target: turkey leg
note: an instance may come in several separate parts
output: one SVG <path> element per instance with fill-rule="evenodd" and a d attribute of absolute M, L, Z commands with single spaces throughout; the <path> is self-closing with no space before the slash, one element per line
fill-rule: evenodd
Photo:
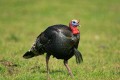
<path fill-rule="evenodd" d="M 64 64 L 68 71 L 68 72 L 73 79 L 73 75 L 72 72 L 69 67 L 68 65 L 68 61 L 64 60 Z"/>
<path fill-rule="evenodd" d="M 49 64 L 50 55 L 46 54 L 46 61 L 47 73 L 47 78 L 49 78 L 49 69 L 48 62 Z"/>

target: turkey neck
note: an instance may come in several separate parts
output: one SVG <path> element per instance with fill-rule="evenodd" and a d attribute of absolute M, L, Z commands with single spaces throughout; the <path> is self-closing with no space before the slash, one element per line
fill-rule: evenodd
<path fill-rule="evenodd" d="M 73 34 L 75 35 L 80 33 L 78 28 L 75 26 L 70 26 L 70 28 Z"/>

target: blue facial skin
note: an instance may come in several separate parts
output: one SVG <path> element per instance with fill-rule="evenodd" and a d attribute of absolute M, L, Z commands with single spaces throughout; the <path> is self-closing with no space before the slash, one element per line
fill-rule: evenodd
<path fill-rule="evenodd" d="M 77 27 L 78 26 L 80 25 L 76 22 L 74 21 L 73 20 L 72 25 Z"/>

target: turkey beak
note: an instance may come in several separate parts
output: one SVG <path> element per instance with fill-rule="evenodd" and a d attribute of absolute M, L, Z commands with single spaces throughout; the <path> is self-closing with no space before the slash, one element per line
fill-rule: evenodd
<path fill-rule="evenodd" d="M 81 27 L 81 25 L 78 25 L 78 27 Z"/>

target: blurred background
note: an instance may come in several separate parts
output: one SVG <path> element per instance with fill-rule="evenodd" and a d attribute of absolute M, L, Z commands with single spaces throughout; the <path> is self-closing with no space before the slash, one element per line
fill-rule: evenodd
<path fill-rule="evenodd" d="M 3 80 L 9 79 L 13 80 L 20 79 L 25 80 L 29 79 L 28 74 L 22 74 L 21 70 L 25 68 L 25 69 L 31 65 L 33 66 L 39 58 L 35 59 L 29 61 L 32 63 L 28 64 L 28 61 L 23 59 L 22 56 L 26 50 L 27 51 L 30 48 L 37 36 L 49 26 L 56 24 L 63 24 L 68 25 L 69 21 L 73 19 L 77 19 L 80 20 L 81 27 L 79 28 L 81 33 L 81 40 L 79 46 L 79 50 L 82 52 L 84 61 L 79 67 L 79 71 L 75 62 L 74 57 L 70 60 L 70 64 L 73 69 L 72 70 L 76 80 L 81 79 L 87 79 L 85 80 L 92 79 L 90 80 L 98 79 L 96 80 L 103 79 L 116 80 L 120 79 L 120 25 L 120 1 L 118 0 L 64 0 L 49 0 L 51 1 L 45 0 L 0 0 L 0 54 L 0 79 Z M 15 67 L 12 74 L 13 76 L 13 74 L 17 77 L 7 76 L 5 75 L 10 73 L 9 72 L 9 68 L 5 66 L 5 62 L 21 65 L 16 69 L 19 71 L 15 71 Z M 55 77 L 56 80 L 63 79 L 67 80 L 66 77 L 67 75 L 66 71 L 63 76 L 59 76 L 58 74 L 62 74 L 64 73 L 56 73 L 50 75 L 54 77 Z M 56 63 L 56 67 L 52 70 L 57 69 L 58 69 L 59 65 L 57 61 L 54 58 L 52 62 L 51 60 L 51 65 Z M 38 70 L 45 70 L 45 62 L 38 62 L 37 66 L 42 64 L 43 67 Z M 37 76 L 37 72 L 30 78 L 32 79 L 36 78 L 39 74 Z M 43 79 L 44 80 L 45 74 L 46 73 L 42 73 L 42 76 L 40 76 L 39 75 L 39 79 L 42 77 Z M 41 56 L 40 59 L 44 60 L 45 56 Z M 62 70 L 63 66 L 63 65 L 59 68 L 63 71 L 67 69 Z M 22 76 L 26 77 L 23 79 L 21 76 Z M 61 63 L 62 65 L 62 62 L 58 62 Z M 52 65 L 51 66 L 52 69 Z"/>

